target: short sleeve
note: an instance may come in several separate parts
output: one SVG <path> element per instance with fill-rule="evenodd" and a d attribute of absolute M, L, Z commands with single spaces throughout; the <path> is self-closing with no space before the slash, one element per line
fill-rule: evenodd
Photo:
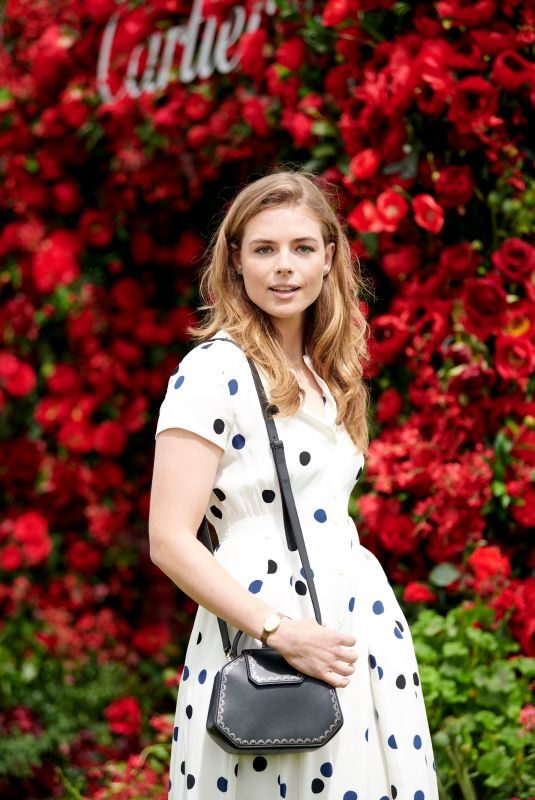
<path fill-rule="evenodd" d="M 229 388 L 221 361 L 217 359 L 217 348 L 211 347 L 205 348 L 201 345 L 189 352 L 182 360 L 170 377 L 165 396 L 161 405 L 155 435 L 168 428 L 182 428 L 192 432 L 214 443 L 223 449 L 226 449 L 233 420 L 233 412 L 231 400 L 232 382 Z"/>

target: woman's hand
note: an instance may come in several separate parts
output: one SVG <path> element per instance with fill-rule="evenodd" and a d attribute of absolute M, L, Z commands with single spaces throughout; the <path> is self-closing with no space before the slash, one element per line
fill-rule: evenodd
<path fill-rule="evenodd" d="M 346 686 L 355 669 L 354 664 L 357 657 L 354 647 L 356 640 L 352 635 L 320 625 L 314 618 L 293 620 L 285 617 L 274 632 L 268 635 L 267 644 L 275 649 L 294 667 L 305 674 L 324 681 L 334 687 L 339 688 Z"/>

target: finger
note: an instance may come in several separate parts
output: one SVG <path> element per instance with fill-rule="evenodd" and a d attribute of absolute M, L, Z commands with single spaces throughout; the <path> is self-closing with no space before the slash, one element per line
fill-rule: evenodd
<path fill-rule="evenodd" d="M 323 678 L 325 682 L 326 682 L 335 688 L 342 688 L 348 685 L 349 681 L 347 677 L 339 675 L 335 672 L 330 670 L 325 673 Z"/>
<path fill-rule="evenodd" d="M 344 633 L 340 633 L 339 644 L 350 647 L 353 647 L 356 643 L 356 638 L 350 634 Z"/>
<path fill-rule="evenodd" d="M 357 659 L 357 654 L 355 650 L 343 647 L 339 647 L 336 652 L 336 658 L 341 661 L 344 661 L 348 663 L 353 664 Z"/>
<path fill-rule="evenodd" d="M 333 668 L 333 672 L 335 672 L 342 676 L 347 677 L 351 675 L 355 672 L 355 667 L 346 663 L 342 662 L 337 662 Z"/>

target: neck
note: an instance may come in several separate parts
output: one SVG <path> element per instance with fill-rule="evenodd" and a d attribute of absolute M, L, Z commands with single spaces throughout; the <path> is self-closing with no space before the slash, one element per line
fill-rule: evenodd
<path fill-rule="evenodd" d="M 304 318 L 295 320 L 291 319 L 276 320 L 275 325 L 282 338 L 282 348 L 291 366 L 301 366 L 303 362 L 304 344 Z"/>

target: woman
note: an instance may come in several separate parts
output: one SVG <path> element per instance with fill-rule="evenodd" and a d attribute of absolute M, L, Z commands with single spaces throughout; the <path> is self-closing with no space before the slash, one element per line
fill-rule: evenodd
<path fill-rule="evenodd" d="M 347 512 L 349 495 L 362 471 L 367 443 L 367 392 L 362 379 L 362 364 L 366 356 L 367 326 L 357 302 L 359 284 L 347 241 L 327 193 L 311 175 L 285 171 L 266 176 L 245 187 L 233 201 L 217 232 L 202 285 L 208 315 L 195 334 L 202 342 L 190 352 L 171 376 L 158 420 L 149 527 L 152 560 L 199 605 L 187 651 L 178 697 L 170 769 L 170 798 L 209 800 L 225 796 L 240 800 L 304 800 L 316 795 L 333 800 L 435 800 L 438 796 L 430 735 L 412 642 L 407 623 L 377 559 L 360 545 L 355 526 Z M 344 718 L 343 728 L 326 746 L 312 752 L 261 757 L 228 755 L 206 733 L 205 727 L 213 677 L 225 661 L 216 616 L 228 621 L 231 638 L 237 629 L 244 630 L 243 647 L 260 646 L 260 639 L 279 651 L 292 666 L 337 688 Z M 287 550 L 275 469 L 259 403 L 245 353 L 254 359 L 271 402 L 280 409 L 275 419 L 285 449 L 293 490 L 317 590 L 324 625 L 315 621 L 297 552 Z M 219 544 L 214 557 L 195 537 L 204 513 L 217 532 Z M 240 346 L 225 341 L 206 342 L 212 337 L 230 338 Z"/>

